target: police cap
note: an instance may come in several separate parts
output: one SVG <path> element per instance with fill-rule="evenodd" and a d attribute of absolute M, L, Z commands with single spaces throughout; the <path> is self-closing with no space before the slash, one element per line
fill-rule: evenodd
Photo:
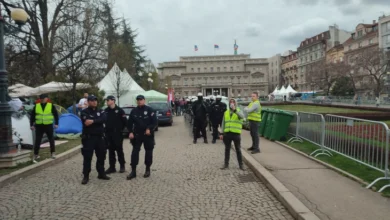
<path fill-rule="evenodd" d="M 116 101 L 116 98 L 114 96 L 110 95 L 111 96 L 107 96 L 106 99 L 107 101 L 110 100 Z"/>
<path fill-rule="evenodd" d="M 146 98 L 142 95 L 138 95 L 136 98 L 136 100 L 144 100 Z"/>
<path fill-rule="evenodd" d="M 98 100 L 96 96 L 92 95 L 88 96 L 87 100 L 90 101 L 97 101 Z"/>

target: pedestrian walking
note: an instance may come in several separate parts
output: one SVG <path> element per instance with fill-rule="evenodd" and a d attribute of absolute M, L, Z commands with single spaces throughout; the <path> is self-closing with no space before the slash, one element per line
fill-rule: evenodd
<path fill-rule="evenodd" d="M 230 152 L 232 141 L 234 144 L 236 153 L 239 166 L 240 170 L 244 170 L 241 149 L 241 136 L 243 120 L 245 116 L 242 111 L 238 108 L 236 103 L 234 99 L 230 99 L 229 104 L 229 109 L 224 112 L 222 124 L 222 135 L 220 135 L 220 139 L 224 141 L 225 147 L 225 154 L 224 165 L 221 169 L 228 169 L 229 166 Z"/>
<path fill-rule="evenodd" d="M 261 107 L 260 103 L 258 99 L 258 93 L 254 91 L 251 95 L 252 102 L 244 109 L 248 114 L 247 118 L 249 122 L 250 128 L 250 132 L 252 139 L 252 145 L 248 150 L 252 151 L 251 153 L 253 154 L 260 153 L 259 143 L 259 139 L 258 130 L 261 119 Z"/>
<path fill-rule="evenodd" d="M 154 131 L 157 125 L 157 118 L 155 110 L 145 104 L 145 98 L 143 95 L 139 95 L 136 97 L 137 103 L 137 107 L 132 110 L 129 116 L 128 121 L 127 127 L 129 132 L 129 138 L 133 146 L 131 157 L 131 173 L 127 177 L 128 181 L 136 177 L 136 168 L 139 162 L 139 152 L 143 143 L 145 150 L 145 162 L 146 168 L 144 178 L 148 178 L 151 174 L 150 170 L 153 160 L 153 151 L 155 143 L 154 136 Z"/>
<path fill-rule="evenodd" d="M 202 133 L 204 139 L 204 143 L 208 144 L 206 131 L 207 121 L 208 105 L 204 102 L 202 93 L 198 93 L 198 99 L 193 103 L 192 107 L 192 111 L 194 115 L 194 119 L 193 128 L 194 131 L 193 142 L 195 144 L 197 143 L 197 139 L 200 133 Z"/>
<path fill-rule="evenodd" d="M 215 144 L 217 139 L 218 139 L 218 128 L 222 125 L 223 117 L 224 119 L 224 114 L 227 109 L 227 108 L 226 104 L 221 101 L 223 99 L 222 98 L 219 94 L 216 98 L 215 102 L 212 103 L 210 109 L 210 116 L 209 118 L 211 122 L 212 126 L 213 136 L 212 143 Z"/>
<path fill-rule="evenodd" d="M 56 108 L 52 103 L 48 102 L 48 95 L 43 93 L 40 97 L 40 102 L 35 104 L 31 112 L 30 123 L 31 130 L 35 130 L 34 156 L 34 160 L 40 159 L 39 153 L 41 142 L 44 134 L 46 134 L 49 140 L 51 156 L 52 160 L 56 158 L 55 151 L 54 131 L 53 127 L 58 128 L 59 119 L 58 114 Z M 54 122 L 54 127 L 53 125 Z"/>
<path fill-rule="evenodd" d="M 89 180 L 89 175 L 91 171 L 91 163 L 93 156 L 94 151 L 97 158 L 96 165 L 96 169 L 98 173 L 98 179 L 105 180 L 111 179 L 105 173 L 104 166 L 106 154 L 106 141 L 104 137 L 104 124 L 107 118 L 105 112 L 97 107 L 97 97 L 93 95 L 89 95 L 87 99 L 88 103 L 88 107 L 81 112 L 81 119 L 83 124 L 82 137 L 82 149 L 81 149 L 83 157 L 83 176 L 82 184 L 87 184 Z"/>
<path fill-rule="evenodd" d="M 105 132 L 108 146 L 109 156 L 109 167 L 106 171 L 106 174 L 115 173 L 116 171 L 116 154 L 117 154 L 119 165 L 120 163 L 120 168 L 119 172 L 124 174 L 125 170 L 125 160 L 123 148 L 123 130 L 127 124 L 127 120 L 126 115 L 123 109 L 116 105 L 116 98 L 113 96 L 109 96 L 105 99 L 108 107 L 105 110 L 105 115 L 106 113 L 107 120 L 105 124 Z"/>
<path fill-rule="evenodd" d="M 378 97 L 376 97 L 376 107 L 379 107 L 380 103 L 380 98 Z"/>

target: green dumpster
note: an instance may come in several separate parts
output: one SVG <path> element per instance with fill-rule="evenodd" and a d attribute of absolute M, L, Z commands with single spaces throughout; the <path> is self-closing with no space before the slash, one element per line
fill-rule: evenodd
<path fill-rule="evenodd" d="M 269 109 L 268 112 L 267 121 L 265 126 L 264 137 L 268 139 L 270 138 L 272 132 L 272 128 L 274 123 L 274 118 L 278 111 L 277 110 L 273 110 Z"/>
<path fill-rule="evenodd" d="M 282 111 L 279 111 L 279 113 L 275 115 L 273 127 L 272 125 L 272 131 L 270 135 L 270 140 L 273 141 L 280 141 L 282 137 L 285 137 L 287 133 L 289 126 L 294 117 L 294 114 Z"/>
<path fill-rule="evenodd" d="M 267 109 L 263 109 L 261 115 L 262 113 L 262 119 L 260 123 L 259 130 L 259 134 L 260 136 L 264 136 L 264 132 L 267 125 L 265 124 L 267 124 L 267 120 L 269 112 L 269 110 Z"/>

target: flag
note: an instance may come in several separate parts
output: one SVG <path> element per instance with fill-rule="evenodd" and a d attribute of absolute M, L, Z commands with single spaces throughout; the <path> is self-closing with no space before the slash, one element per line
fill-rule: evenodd
<path fill-rule="evenodd" d="M 198 46 L 196 44 L 194 47 L 195 52 L 196 51 L 198 51 Z"/>
<path fill-rule="evenodd" d="M 219 45 L 215 44 L 214 45 L 214 49 L 219 49 Z"/>

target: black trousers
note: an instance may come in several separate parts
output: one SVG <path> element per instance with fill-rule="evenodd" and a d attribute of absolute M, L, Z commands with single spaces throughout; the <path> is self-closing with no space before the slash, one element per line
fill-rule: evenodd
<path fill-rule="evenodd" d="M 236 153 L 239 166 L 243 164 L 242 158 L 241 147 L 241 138 L 240 134 L 239 134 L 228 132 L 229 133 L 225 133 L 223 137 L 223 141 L 225 145 L 225 161 L 224 159 L 225 165 L 229 165 L 230 155 L 231 145 L 233 141 L 234 144 Z"/>
<path fill-rule="evenodd" d="M 139 162 L 139 153 L 141 149 L 142 144 L 144 145 L 145 153 L 145 164 L 148 168 L 152 165 L 153 161 L 153 151 L 155 143 L 154 138 L 154 136 L 139 135 L 135 135 L 135 137 L 131 142 L 133 146 L 133 148 L 131 156 L 131 164 L 132 169 L 135 169 Z"/>
<path fill-rule="evenodd" d="M 118 161 L 120 165 L 120 166 L 124 166 L 125 162 L 125 159 L 123 149 L 123 137 L 121 132 L 108 132 L 107 134 L 106 132 L 106 137 L 108 146 L 109 154 L 109 162 L 110 168 L 115 168 L 116 160 L 116 153 L 118 157 Z"/>
<path fill-rule="evenodd" d="M 196 141 L 200 132 L 201 132 L 203 137 L 204 137 L 204 140 L 207 140 L 206 125 L 206 121 L 194 119 L 194 125 L 193 123 L 194 129 L 194 140 Z"/>
<path fill-rule="evenodd" d="M 258 131 L 260 122 L 256 121 L 249 120 L 251 121 L 249 121 L 250 127 L 250 134 L 252 138 L 252 144 L 251 148 L 252 147 L 256 150 L 260 149 L 259 148 L 259 136 Z"/>
<path fill-rule="evenodd" d="M 81 150 L 82 151 L 83 159 L 83 175 L 88 176 L 91 171 L 91 164 L 93 156 L 94 151 L 95 153 L 97 158 L 96 163 L 96 169 L 100 176 L 104 174 L 104 166 L 106 155 L 106 150 L 105 141 L 103 136 L 87 136 L 89 135 L 82 137 L 82 144 L 83 146 Z"/>
<path fill-rule="evenodd" d="M 212 122 L 213 134 L 213 138 L 214 140 L 218 139 L 218 133 L 219 135 L 218 129 L 221 125 L 222 121 L 214 121 Z"/>
<path fill-rule="evenodd" d="M 53 132 L 54 132 L 53 128 L 53 124 L 49 124 L 51 125 L 35 125 L 35 130 L 36 134 L 34 148 L 34 154 L 37 155 L 39 154 L 40 147 L 43 136 L 46 132 L 46 134 L 49 140 L 50 145 L 50 149 L 51 153 L 55 152 L 55 145 Z"/>

